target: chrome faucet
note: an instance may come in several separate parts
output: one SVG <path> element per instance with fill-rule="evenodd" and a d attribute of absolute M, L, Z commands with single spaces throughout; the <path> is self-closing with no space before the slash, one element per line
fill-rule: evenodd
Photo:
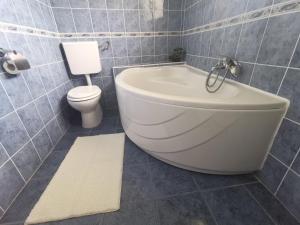
<path fill-rule="evenodd" d="M 206 88 L 208 92 L 213 93 L 214 93 L 220 89 L 225 79 L 228 74 L 228 70 L 236 79 L 238 77 L 240 73 L 241 67 L 237 60 L 233 59 L 229 57 L 226 56 L 214 66 L 212 68 L 208 75 L 208 76 L 206 80 Z M 227 69 L 226 70 L 225 74 L 221 80 L 221 83 L 214 89 L 212 89 L 216 84 L 219 79 L 220 72 L 217 72 L 217 75 L 215 79 L 212 83 L 210 82 L 213 72 L 217 70 L 218 71 L 223 69 Z"/>

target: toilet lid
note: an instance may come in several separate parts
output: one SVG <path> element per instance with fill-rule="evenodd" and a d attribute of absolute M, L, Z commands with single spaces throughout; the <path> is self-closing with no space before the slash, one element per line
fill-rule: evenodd
<path fill-rule="evenodd" d="M 79 86 L 72 89 L 68 92 L 67 96 L 69 99 L 80 100 L 85 100 L 90 99 L 97 96 L 101 94 L 101 90 L 98 86 L 94 85 L 90 86 Z"/>

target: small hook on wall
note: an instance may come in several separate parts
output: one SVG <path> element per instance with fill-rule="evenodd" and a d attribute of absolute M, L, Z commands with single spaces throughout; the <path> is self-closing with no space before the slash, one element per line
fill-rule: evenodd
<path fill-rule="evenodd" d="M 107 41 L 105 42 L 100 45 L 99 44 L 99 48 L 101 52 L 105 51 L 109 49 L 110 43 L 111 42 Z"/>

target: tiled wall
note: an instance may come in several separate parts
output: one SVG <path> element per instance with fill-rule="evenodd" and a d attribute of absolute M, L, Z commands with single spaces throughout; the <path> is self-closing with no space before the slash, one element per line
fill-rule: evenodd
<path fill-rule="evenodd" d="M 11 30 L 0 30 L 0 47 L 6 49 L 13 49 L 19 51 L 28 58 L 32 68 L 17 75 L 9 75 L 5 73 L 0 69 L 0 129 L 0 218 L 10 205 L 16 196 L 22 189 L 68 128 L 69 124 L 65 115 L 67 103 L 65 96 L 67 92 L 72 86 L 72 82 L 70 81 L 65 69 L 59 47 L 60 39 L 45 35 L 41 36 L 27 33 L 15 32 L 12 28 Z M 0 0 L 0 22 L 15 24 L 52 31 L 56 31 L 56 26 L 50 5 L 47 1 L 27 0 Z"/>
<path fill-rule="evenodd" d="M 183 45 L 187 50 L 187 63 L 207 71 L 217 62 L 220 55 L 227 55 L 235 58 L 241 62 L 242 68 L 242 73 L 238 80 L 251 86 L 288 98 L 292 102 L 277 136 L 263 170 L 256 175 L 280 201 L 300 220 L 300 155 L 299 151 L 300 143 L 300 46 L 299 38 L 300 28 L 300 1 L 295 1 L 265 0 L 186 0 L 184 7 Z"/>
<path fill-rule="evenodd" d="M 110 48 L 106 51 L 101 52 L 103 71 L 99 74 L 93 76 L 92 82 L 99 85 L 103 92 L 101 99 L 104 110 L 110 113 L 117 110 L 116 95 L 113 81 L 111 68 L 114 66 L 122 66 L 153 63 L 168 62 L 168 56 L 173 49 L 181 46 L 181 35 L 183 13 L 182 8 L 184 0 L 91 0 L 51 0 L 51 3 L 59 32 L 64 36 L 68 37 L 66 41 L 71 39 L 72 37 L 78 40 L 97 40 L 100 46 L 109 40 Z M 77 79 L 73 77 L 75 86 L 86 82 L 83 78 Z"/>
<path fill-rule="evenodd" d="M 92 75 L 92 82 L 102 89 L 101 103 L 106 113 L 115 113 L 117 109 L 116 95 L 112 75 L 112 67 L 116 66 L 167 62 L 169 53 L 175 48 L 181 46 L 181 34 L 183 18 L 183 0 L 72 0 L 0 0 L 0 47 L 18 50 L 28 58 L 32 68 L 16 76 L 9 76 L 0 69 L 0 97 L 1 101 L 0 112 L 0 218 L 7 209 L 17 195 L 28 182 L 30 178 L 61 137 L 69 127 L 68 119 L 72 118 L 76 112 L 68 107 L 66 96 L 67 91 L 74 86 L 85 84 L 85 79 L 71 76 L 60 51 L 59 42 L 66 41 L 97 40 L 101 45 L 109 41 L 110 45 L 108 50 L 100 52 L 103 69 L 101 73 Z"/>

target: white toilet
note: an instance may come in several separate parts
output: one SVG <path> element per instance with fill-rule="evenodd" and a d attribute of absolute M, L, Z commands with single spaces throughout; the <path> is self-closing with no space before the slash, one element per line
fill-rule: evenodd
<path fill-rule="evenodd" d="M 85 128 L 91 128 L 95 127 L 99 125 L 101 121 L 103 116 L 101 107 L 99 102 L 101 95 L 101 89 L 97 86 L 92 84 L 91 79 L 89 74 L 99 73 L 102 69 L 101 64 L 98 47 L 98 43 L 94 41 L 90 42 L 70 42 L 62 43 L 71 73 L 76 76 L 81 75 L 85 75 L 87 82 L 88 86 L 79 86 L 72 89 L 68 92 L 67 97 L 68 103 L 75 109 L 81 112 L 82 120 L 82 126 Z"/>

